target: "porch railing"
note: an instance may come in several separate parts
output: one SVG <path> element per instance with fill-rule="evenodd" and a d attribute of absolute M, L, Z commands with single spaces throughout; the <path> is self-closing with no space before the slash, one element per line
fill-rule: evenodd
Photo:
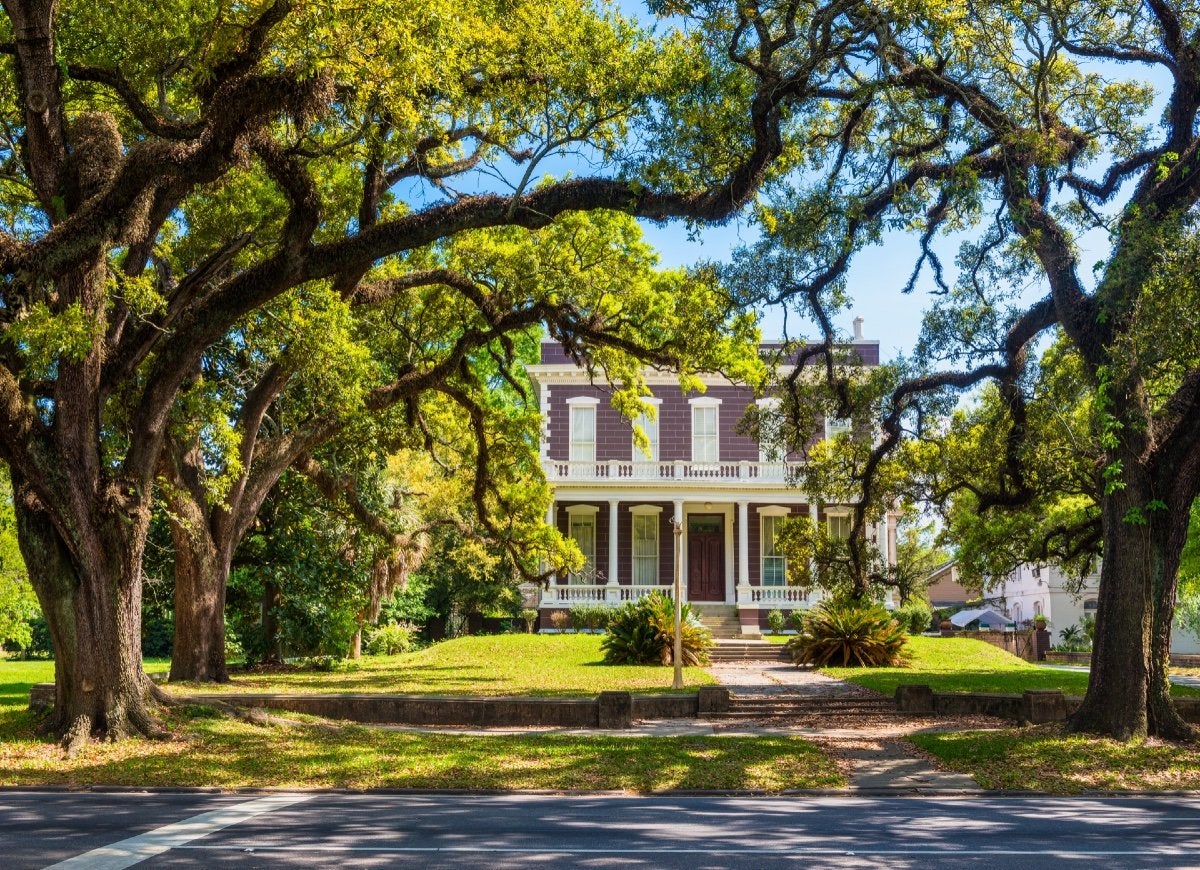
<path fill-rule="evenodd" d="M 551 482 L 572 481 L 628 482 L 712 483 L 759 482 L 783 483 L 788 480 L 789 464 L 782 462 L 707 462 L 673 461 L 662 462 L 613 460 L 590 462 L 575 462 L 545 459 L 544 466 L 547 477 Z"/>

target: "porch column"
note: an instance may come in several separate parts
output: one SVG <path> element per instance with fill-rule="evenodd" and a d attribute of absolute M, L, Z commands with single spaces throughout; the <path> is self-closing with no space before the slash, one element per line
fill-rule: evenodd
<path fill-rule="evenodd" d="M 547 510 L 546 523 L 551 529 L 556 528 L 557 506 L 556 501 L 552 499 Z M 558 582 L 558 578 L 557 573 L 550 575 L 548 586 L 556 586 Z"/>
<path fill-rule="evenodd" d="M 620 501 L 613 499 L 609 499 L 608 544 L 608 572 L 607 585 L 612 586 L 618 585 L 618 540 L 617 536 L 619 517 L 618 507 Z"/>
<path fill-rule="evenodd" d="M 738 593 L 736 597 L 740 599 L 742 595 L 741 589 L 749 587 L 749 563 L 748 501 L 737 501 L 738 554 Z"/>

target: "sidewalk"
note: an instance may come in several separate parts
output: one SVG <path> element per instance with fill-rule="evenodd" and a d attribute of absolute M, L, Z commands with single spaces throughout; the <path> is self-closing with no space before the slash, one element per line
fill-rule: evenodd
<path fill-rule="evenodd" d="M 970 776 L 942 770 L 904 737 L 919 731 L 995 727 L 996 721 L 980 717 L 953 721 L 948 729 L 946 720 L 888 714 L 846 714 L 838 716 L 817 713 L 797 721 L 795 726 L 766 726 L 743 723 L 729 724 L 730 731 L 796 735 L 817 742 L 845 766 L 852 790 L 892 790 L 970 792 L 983 791 Z M 762 697 L 812 699 L 816 704 L 828 699 L 878 698 L 877 693 L 793 664 L 773 662 L 724 663 L 707 668 L 720 684 L 729 688 L 734 697 Z M 729 733 L 719 724 L 717 733 Z"/>

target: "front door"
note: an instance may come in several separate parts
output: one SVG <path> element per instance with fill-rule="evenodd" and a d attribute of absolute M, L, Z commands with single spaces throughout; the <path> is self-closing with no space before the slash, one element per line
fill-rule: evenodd
<path fill-rule="evenodd" d="M 725 597 L 723 580 L 724 566 L 724 544 L 723 519 L 721 515 L 688 516 L 688 552 L 687 557 L 688 579 L 688 601 L 723 601 Z"/>

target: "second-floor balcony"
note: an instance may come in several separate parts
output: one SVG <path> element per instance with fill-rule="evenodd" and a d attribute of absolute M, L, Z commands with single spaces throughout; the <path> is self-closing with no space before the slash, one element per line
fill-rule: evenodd
<path fill-rule="evenodd" d="M 722 484 L 785 484 L 796 467 L 792 464 L 781 462 L 763 462 L 743 461 L 721 462 L 665 461 L 566 461 L 543 458 L 543 465 L 549 482 L 635 483 L 676 485 L 690 483 L 707 485 Z"/>

